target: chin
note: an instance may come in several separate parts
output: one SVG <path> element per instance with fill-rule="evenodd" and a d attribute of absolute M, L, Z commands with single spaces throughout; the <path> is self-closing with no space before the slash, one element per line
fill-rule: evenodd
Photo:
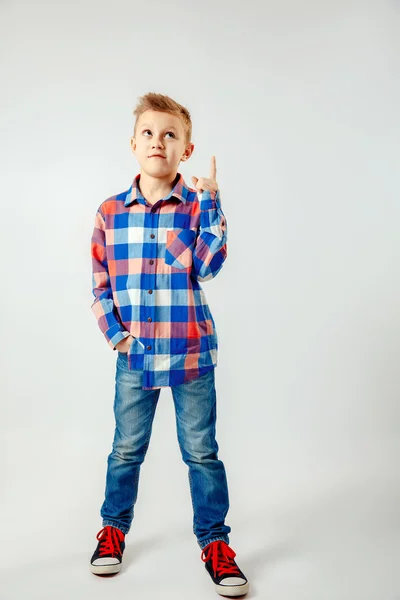
<path fill-rule="evenodd" d="M 154 161 L 154 163 L 152 164 L 148 162 L 147 164 L 147 168 L 152 171 L 164 171 L 169 169 L 170 167 L 166 161 L 165 160 L 165 164 L 164 164 L 160 161 Z"/>

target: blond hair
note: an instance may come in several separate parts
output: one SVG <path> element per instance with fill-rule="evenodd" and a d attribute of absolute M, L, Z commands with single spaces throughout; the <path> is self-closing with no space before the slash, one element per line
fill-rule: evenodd
<path fill-rule="evenodd" d="M 178 116 L 182 121 L 185 133 L 185 143 L 187 144 L 191 141 L 192 131 L 192 124 L 190 114 L 187 108 L 186 108 L 168 96 L 152 92 L 150 92 L 139 98 L 139 101 L 134 110 L 133 114 L 136 118 L 134 126 L 134 131 L 133 136 L 136 137 L 136 127 L 138 119 L 143 112 L 150 109 L 157 111 L 166 112 Z"/>

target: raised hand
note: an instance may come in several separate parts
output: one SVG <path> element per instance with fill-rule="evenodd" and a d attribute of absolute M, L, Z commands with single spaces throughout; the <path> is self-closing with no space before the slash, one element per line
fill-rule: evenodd
<path fill-rule="evenodd" d="M 210 174 L 209 178 L 202 177 L 198 178 L 192 176 L 192 181 L 198 192 L 203 192 L 204 190 L 217 192 L 218 188 L 218 184 L 216 180 L 216 156 L 211 156 Z"/>

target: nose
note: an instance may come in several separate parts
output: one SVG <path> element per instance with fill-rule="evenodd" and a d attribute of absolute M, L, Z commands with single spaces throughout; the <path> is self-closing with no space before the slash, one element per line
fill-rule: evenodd
<path fill-rule="evenodd" d="M 161 140 L 157 138 L 153 138 L 153 142 L 152 146 L 153 148 L 157 147 L 158 148 L 162 148 L 163 146 L 163 144 Z"/>

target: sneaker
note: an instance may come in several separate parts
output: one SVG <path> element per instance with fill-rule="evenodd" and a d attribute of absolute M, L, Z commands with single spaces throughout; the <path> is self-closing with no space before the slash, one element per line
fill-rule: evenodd
<path fill-rule="evenodd" d="M 205 563 L 205 567 L 214 583 L 216 591 L 221 595 L 233 597 L 244 595 L 248 592 L 249 584 L 247 579 L 234 560 L 236 554 L 228 544 L 222 540 L 216 540 L 204 547 L 202 551 L 201 558 Z"/>
<path fill-rule="evenodd" d="M 97 575 L 105 575 L 114 574 L 120 571 L 121 567 L 122 557 L 125 547 L 125 535 L 122 531 L 115 527 L 108 525 L 100 530 L 97 534 L 96 537 L 99 542 L 90 562 L 90 567 L 92 572 Z"/>

